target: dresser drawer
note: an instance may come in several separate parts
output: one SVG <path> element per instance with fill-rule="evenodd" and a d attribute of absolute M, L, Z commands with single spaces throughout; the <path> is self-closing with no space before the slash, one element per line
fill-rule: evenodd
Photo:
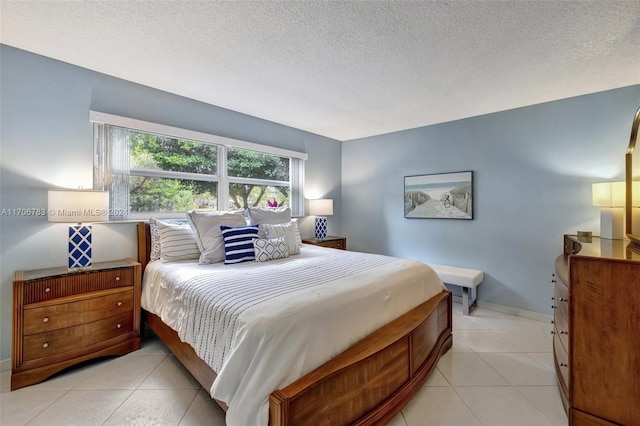
<path fill-rule="evenodd" d="M 564 312 L 558 309 L 554 318 L 555 327 L 554 331 L 557 335 L 559 339 L 565 350 L 568 350 L 569 346 L 569 341 L 570 337 L 568 333 L 569 327 L 568 320 Z"/>
<path fill-rule="evenodd" d="M 61 329 L 95 321 L 131 311 L 134 307 L 133 294 L 133 288 L 115 292 L 111 289 L 104 292 L 97 292 L 86 294 L 87 298 L 83 300 L 35 308 L 24 308 L 24 327 L 23 334 L 28 335 Z"/>
<path fill-rule="evenodd" d="M 556 331 L 565 349 L 569 349 L 569 325 L 568 321 L 569 315 L 569 308 L 568 289 L 563 283 L 556 283 L 554 290 L 554 300 L 553 305 L 555 306 L 554 313 L 554 320 L 556 328 Z"/>
<path fill-rule="evenodd" d="M 567 286 L 562 283 L 556 283 L 554 287 L 554 305 L 559 307 L 564 310 L 565 313 L 568 313 L 569 299 L 569 295 Z"/>
<path fill-rule="evenodd" d="M 39 302 L 61 297 L 120 287 L 133 286 L 134 280 L 134 272 L 132 268 L 119 268 L 95 272 L 89 272 L 25 282 L 24 289 L 23 304 L 27 304 Z"/>
<path fill-rule="evenodd" d="M 330 248 L 341 249 L 345 250 L 346 249 L 345 245 L 344 240 L 340 239 L 341 240 L 332 240 L 323 242 L 319 245 Z"/>
<path fill-rule="evenodd" d="M 23 362 L 66 353 L 85 347 L 108 340 L 117 336 L 129 333 L 133 330 L 133 312 L 128 312 L 119 315 L 90 323 L 48 332 L 35 334 L 24 337 L 23 346 Z"/>
<path fill-rule="evenodd" d="M 556 328 L 556 333 L 554 336 L 554 355 L 556 363 L 556 369 L 560 371 L 558 377 L 563 383 L 565 390 L 569 390 L 569 376 L 568 355 L 567 351 L 561 342 Z"/>
<path fill-rule="evenodd" d="M 330 248 L 345 250 L 347 244 L 346 237 L 330 236 L 325 239 L 303 239 L 302 242 L 308 244 Z"/>

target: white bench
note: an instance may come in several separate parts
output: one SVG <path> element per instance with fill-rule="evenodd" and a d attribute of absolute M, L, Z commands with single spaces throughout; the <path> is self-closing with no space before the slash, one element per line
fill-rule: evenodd
<path fill-rule="evenodd" d="M 476 300 L 477 292 L 476 288 L 483 280 L 483 272 L 478 270 L 448 266 L 436 264 L 428 264 L 445 284 L 461 286 L 463 291 L 462 296 L 462 306 L 464 315 L 469 315 L 470 309 L 476 305 Z"/>

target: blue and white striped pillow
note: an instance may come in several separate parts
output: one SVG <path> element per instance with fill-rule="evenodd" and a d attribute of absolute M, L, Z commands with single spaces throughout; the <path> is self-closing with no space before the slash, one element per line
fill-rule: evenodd
<path fill-rule="evenodd" d="M 224 226 L 220 226 L 221 232 L 223 237 L 225 249 L 225 264 L 232 264 L 249 261 L 255 261 L 255 253 L 253 244 L 253 240 L 258 238 L 258 226 L 240 226 L 236 227 Z"/>

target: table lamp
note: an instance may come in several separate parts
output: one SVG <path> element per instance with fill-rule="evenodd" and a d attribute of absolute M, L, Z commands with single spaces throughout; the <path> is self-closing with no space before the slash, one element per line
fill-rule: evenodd
<path fill-rule="evenodd" d="M 327 238 L 327 219 L 325 216 L 333 215 L 333 199 L 316 199 L 309 201 L 309 211 L 310 215 L 316 216 L 315 221 L 315 239 L 323 239 Z"/>
<path fill-rule="evenodd" d="M 596 183 L 592 184 L 593 205 L 600 207 L 600 234 L 601 238 L 612 239 L 624 239 L 624 223 L 623 219 L 626 193 L 625 182 L 606 182 L 604 183 Z"/>
<path fill-rule="evenodd" d="M 108 211 L 109 207 L 109 193 L 104 191 L 82 190 L 48 190 L 48 220 L 52 222 L 75 223 L 69 226 L 68 238 L 68 270 L 81 270 L 90 268 L 92 264 L 92 222 L 105 221 L 109 219 Z"/>

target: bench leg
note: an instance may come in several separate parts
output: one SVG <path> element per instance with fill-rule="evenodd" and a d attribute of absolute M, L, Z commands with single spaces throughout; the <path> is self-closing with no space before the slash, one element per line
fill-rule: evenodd
<path fill-rule="evenodd" d="M 476 303 L 476 293 L 475 289 L 468 288 L 466 287 L 462 287 L 462 309 L 463 315 L 470 315 L 471 308 L 475 307 Z"/>

